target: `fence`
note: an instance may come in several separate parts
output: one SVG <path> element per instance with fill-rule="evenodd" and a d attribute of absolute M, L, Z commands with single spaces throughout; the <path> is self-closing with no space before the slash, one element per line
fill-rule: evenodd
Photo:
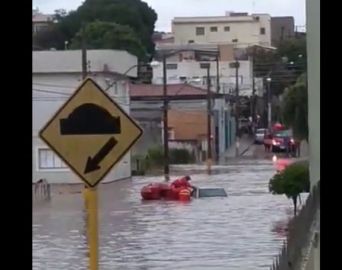
<path fill-rule="evenodd" d="M 315 217 L 316 213 L 320 206 L 320 182 L 316 185 L 313 190 L 308 197 L 305 204 L 302 208 L 299 214 L 290 221 L 288 227 L 288 233 L 287 238 L 283 245 L 280 253 L 275 260 L 271 266 L 271 270 L 292 270 L 297 268 L 301 263 L 304 256 L 303 253 L 310 240 L 310 236 L 312 235 L 311 230 Z"/>
<path fill-rule="evenodd" d="M 32 198 L 34 202 L 37 201 L 46 201 L 51 199 L 51 187 L 49 183 L 44 179 L 40 179 L 40 180 L 33 184 L 32 187 Z"/>

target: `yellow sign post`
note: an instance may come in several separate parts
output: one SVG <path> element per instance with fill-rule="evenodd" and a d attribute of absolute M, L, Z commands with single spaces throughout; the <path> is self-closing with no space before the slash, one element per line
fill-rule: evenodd
<path fill-rule="evenodd" d="M 85 191 L 87 203 L 88 210 L 87 208 L 88 216 L 87 222 L 88 228 L 87 226 L 88 235 L 89 257 L 89 269 L 92 270 L 97 270 L 98 268 L 98 210 L 97 212 L 98 206 L 98 200 L 97 189 L 96 187 L 94 188 L 86 188 Z"/>
<path fill-rule="evenodd" d="M 91 79 L 87 78 L 69 99 L 56 113 L 40 132 L 40 137 L 86 184 L 89 187 L 84 190 L 85 202 L 88 212 L 88 240 L 90 255 L 90 270 L 98 270 L 98 247 L 97 186 L 113 167 L 129 150 L 139 138 L 142 134 L 142 130 L 128 114 Z"/>

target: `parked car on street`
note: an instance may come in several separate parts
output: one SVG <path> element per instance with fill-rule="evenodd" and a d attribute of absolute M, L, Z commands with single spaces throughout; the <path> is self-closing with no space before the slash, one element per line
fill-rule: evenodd
<path fill-rule="evenodd" d="M 264 137 L 266 133 L 267 129 L 263 128 L 259 128 L 261 129 L 257 129 L 255 133 L 254 143 L 257 144 L 262 144 L 264 141 Z"/>

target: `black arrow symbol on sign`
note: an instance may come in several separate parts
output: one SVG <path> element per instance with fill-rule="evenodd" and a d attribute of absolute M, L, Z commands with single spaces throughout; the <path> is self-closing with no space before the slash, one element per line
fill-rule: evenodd
<path fill-rule="evenodd" d="M 84 173 L 86 174 L 92 172 L 101 168 L 99 165 L 100 162 L 107 156 L 117 143 L 117 140 L 113 137 L 111 137 L 106 143 L 98 152 L 92 159 L 92 157 L 88 157 Z"/>

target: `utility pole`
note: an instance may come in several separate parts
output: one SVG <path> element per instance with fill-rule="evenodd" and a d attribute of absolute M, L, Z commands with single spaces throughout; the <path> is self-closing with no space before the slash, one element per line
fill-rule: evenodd
<path fill-rule="evenodd" d="M 271 105 L 272 105 L 271 84 L 271 78 L 269 77 L 265 80 L 267 80 L 267 101 L 268 109 L 267 113 L 268 125 L 268 129 L 271 130 L 272 124 L 272 109 Z"/>
<path fill-rule="evenodd" d="M 254 71 L 255 67 L 255 54 L 256 48 L 254 45 L 253 49 L 252 58 L 251 56 L 252 68 L 252 108 L 251 112 L 252 116 L 252 122 L 255 123 L 256 123 L 256 96 L 255 79 L 255 75 Z"/>
<path fill-rule="evenodd" d="M 168 139 L 169 141 L 168 134 L 168 110 L 167 89 L 167 77 L 166 60 L 166 56 L 164 53 L 163 58 L 163 133 L 164 153 L 164 171 L 165 181 L 169 181 L 169 150 Z"/>
<path fill-rule="evenodd" d="M 82 75 L 83 81 L 87 76 L 87 55 L 86 42 L 85 31 L 85 27 L 86 26 L 82 25 L 81 44 L 82 42 Z"/>
<path fill-rule="evenodd" d="M 210 85 L 211 87 L 210 72 L 210 64 L 207 68 L 207 142 L 208 146 L 207 147 L 208 151 L 207 156 L 207 171 L 209 175 L 211 174 L 212 156 L 212 152 L 211 133 L 211 110 L 212 112 L 211 103 L 211 92 Z"/>
<path fill-rule="evenodd" d="M 85 207 L 87 211 L 87 230 L 89 253 L 89 270 L 98 270 L 98 260 L 99 256 L 98 245 L 99 241 L 98 240 L 98 211 L 97 213 L 98 205 L 98 198 L 97 187 L 92 188 L 85 186 L 83 193 L 84 198 L 85 202 Z M 82 77 L 84 81 L 87 76 L 88 71 L 87 66 L 87 51 L 86 46 L 85 27 L 83 23 L 82 28 L 81 40 L 82 46 L 81 52 L 82 56 Z"/>
<path fill-rule="evenodd" d="M 216 80 L 216 92 L 219 93 L 220 91 L 220 78 L 219 63 L 219 59 L 217 55 L 216 58 L 216 74 L 217 72 L 216 77 L 217 75 Z"/>
<path fill-rule="evenodd" d="M 211 134 L 212 136 L 211 127 L 211 119 L 212 107 L 211 100 L 212 98 L 211 93 L 211 89 L 210 70 L 210 63 L 206 62 L 208 63 L 200 63 L 200 68 L 208 70 L 207 71 L 207 120 L 207 172 L 210 176 L 211 172 L 212 160 L 212 153 Z"/>
<path fill-rule="evenodd" d="M 239 117 L 239 66 L 240 64 L 236 58 L 235 65 L 235 74 L 236 86 L 235 93 L 236 97 L 235 106 L 235 113 L 236 131 L 236 149 L 235 156 L 238 157 L 239 155 L 239 144 L 240 136 Z"/>
<path fill-rule="evenodd" d="M 220 93 L 220 74 L 219 59 L 219 55 L 217 55 L 216 58 L 216 93 Z M 220 158 L 220 151 L 219 147 L 220 139 L 218 135 L 215 131 L 215 161 L 218 162 Z M 211 107 L 215 106 L 215 102 L 213 106 L 212 104 Z"/>

